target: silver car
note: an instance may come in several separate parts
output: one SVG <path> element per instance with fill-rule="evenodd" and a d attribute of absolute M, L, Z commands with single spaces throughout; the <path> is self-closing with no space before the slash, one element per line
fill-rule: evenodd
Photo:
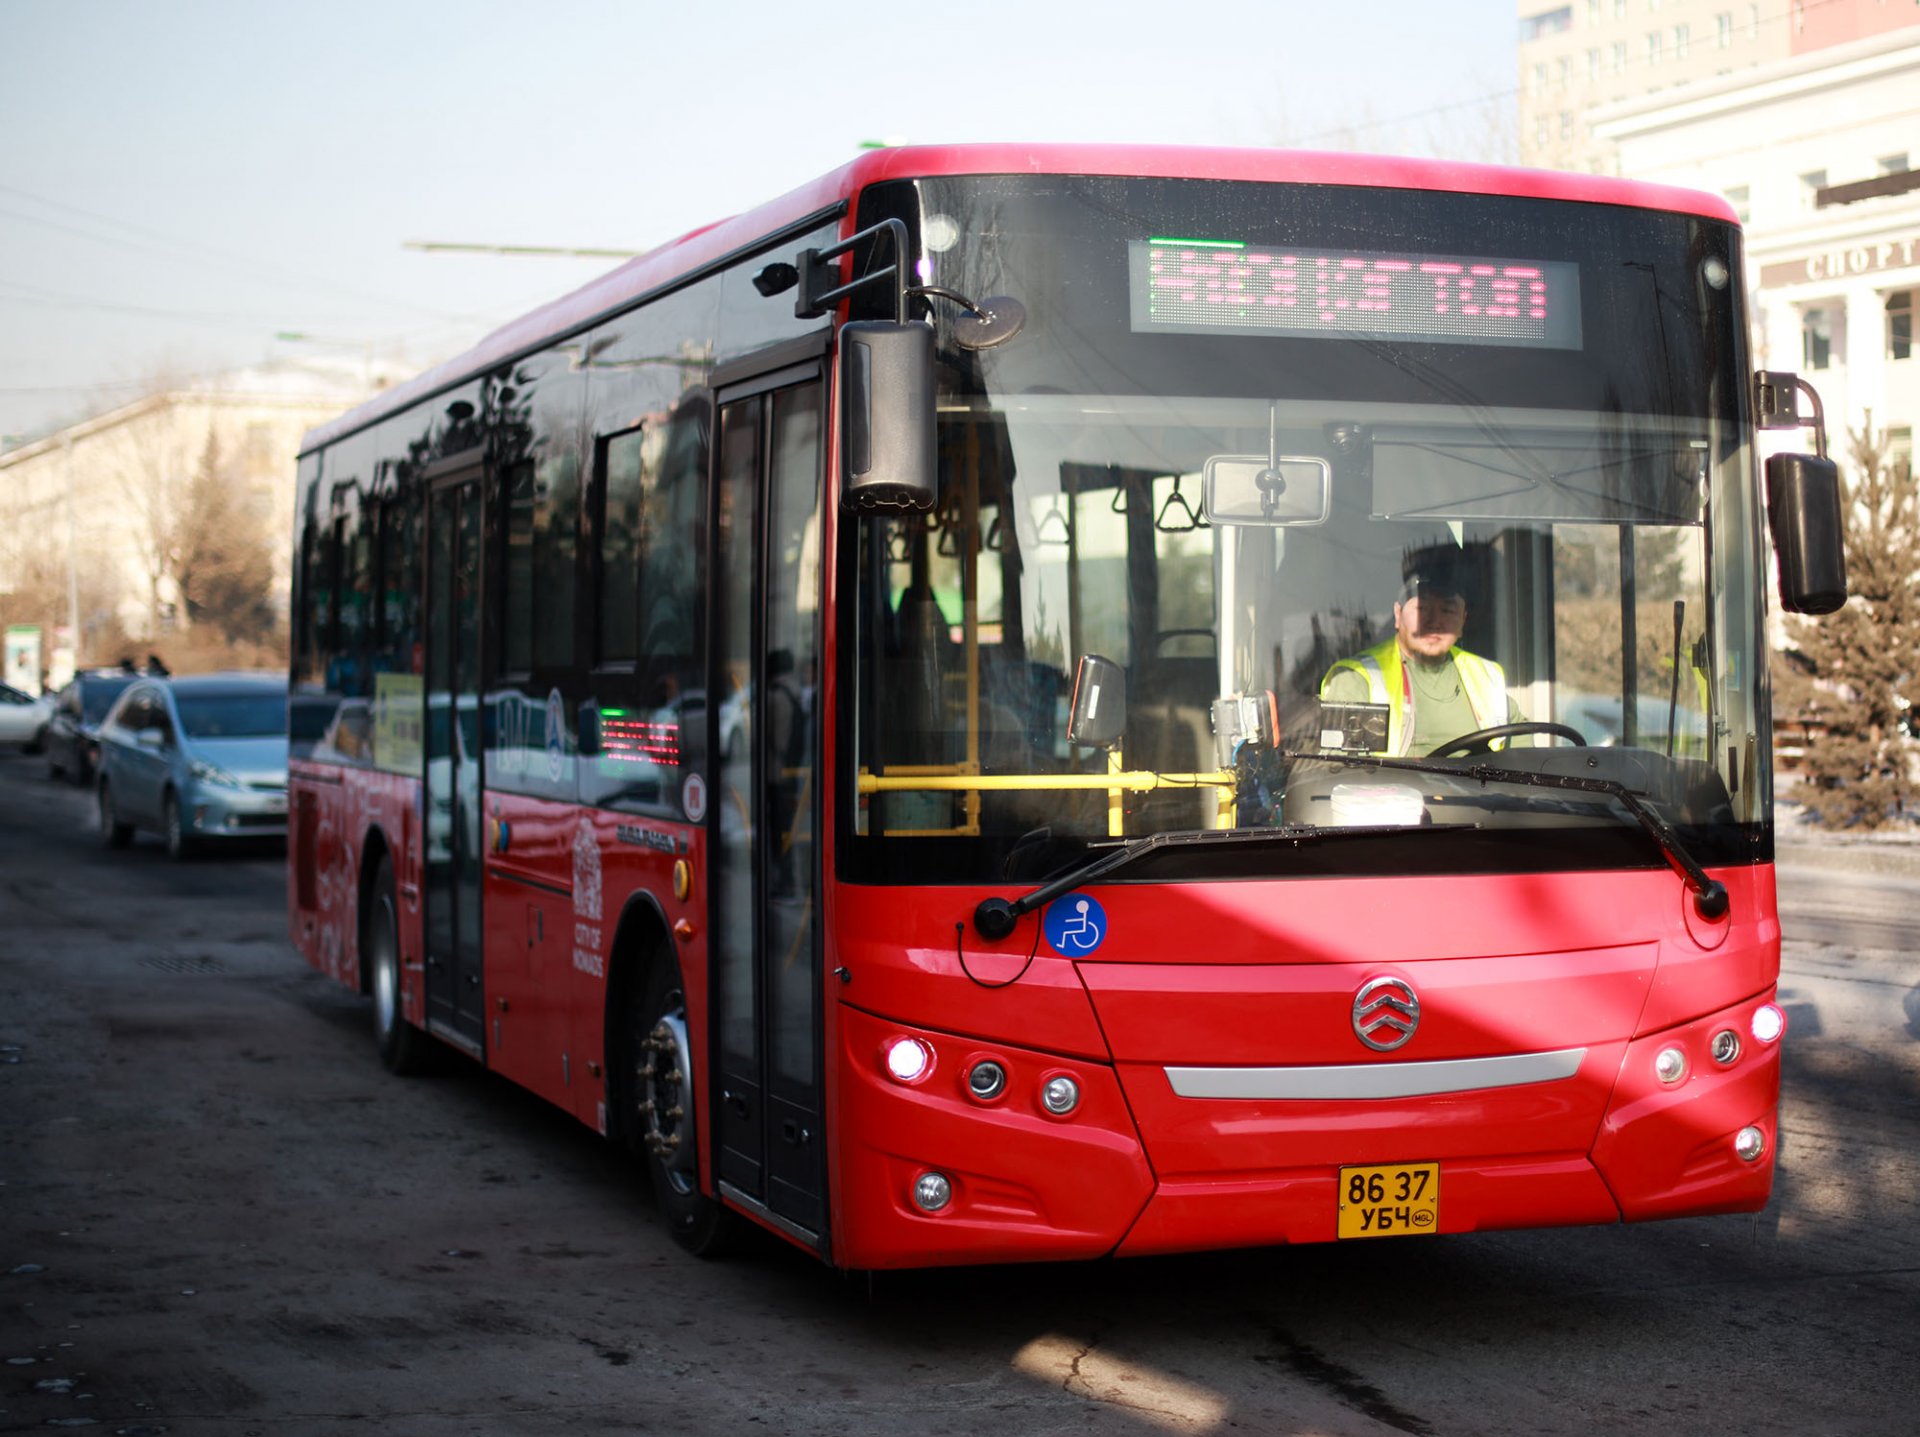
<path fill-rule="evenodd" d="M 284 837 L 287 830 L 288 691 L 286 680 L 276 675 L 221 674 L 190 677 L 143 679 L 123 692 L 101 726 L 97 800 L 101 831 L 110 847 L 126 847 L 138 827 L 160 832 L 170 855 L 183 859 L 215 839 Z"/>
<path fill-rule="evenodd" d="M 34 696 L 5 684 L 0 684 L 0 743 L 20 745 L 26 752 L 37 753 L 41 748 L 46 727 L 51 717 L 53 706 L 51 698 Z"/>

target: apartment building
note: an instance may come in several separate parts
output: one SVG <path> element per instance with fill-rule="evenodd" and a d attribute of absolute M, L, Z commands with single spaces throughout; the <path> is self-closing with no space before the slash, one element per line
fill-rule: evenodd
<path fill-rule="evenodd" d="M 0 453 L 0 620 L 43 627 L 49 643 L 43 659 L 57 680 L 70 667 L 119 657 L 101 647 L 111 634 L 132 641 L 158 641 L 183 619 L 169 572 L 168 546 L 176 542 L 186 487 L 211 451 L 233 483 L 243 513 L 264 531 L 272 548 L 276 599 L 284 606 L 290 560 L 294 460 L 304 431 L 361 401 L 370 392 L 367 374 L 322 365 L 261 366 L 157 388 L 138 399 Z"/>
<path fill-rule="evenodd" d="M 1888 26 L 1842 43 L 1825 44 L 1737 75 L 1600 107 L 1591 116 L 1596 138 L 1617 150 L 1620 170 L 1633 178 L 1717 191 L 1731 199 L 1746 223 L 1746 275 L 1756 318 L 1755 365 L 1800 371 L 1822 394 L 1835 449 L 1844 458 L 1845 432 L 1867 422 L 1886 430 L 1897 453 L 1911 457 L 1913 427 L 1920 414 L 1920 351 L 1915 348 L 1915 317 L 1920 301 L 1920 25 Z"/>
<path fill-rule="evenodd" d="M 1519 151 L 1525 166 L 1616 174 L 1613 146 L 1593 134 L 1588 117 L 1593 108 L 1747 70 L 1786 58 L 1792 53 L 1788 0 L 1569 0 L 1553 5 L 1521 0 L 1519 47 Z"/>

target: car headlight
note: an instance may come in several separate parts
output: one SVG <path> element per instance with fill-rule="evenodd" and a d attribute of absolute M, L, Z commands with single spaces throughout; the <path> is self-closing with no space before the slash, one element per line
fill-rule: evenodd
<path fill-rule="evenodd" d="M 237 778 L 215 764 L 199 759 L 194 759 L 189 764 L 189 775 L 197 781 L 217 786 L 238 789 L 244 786 Z"/>

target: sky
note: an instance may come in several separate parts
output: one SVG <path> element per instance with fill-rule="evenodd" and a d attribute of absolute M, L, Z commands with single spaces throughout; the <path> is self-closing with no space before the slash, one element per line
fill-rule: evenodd
<path fill-rule="evenodd" d="M 458 353 L 497 325 L 610 269 L 618 260 L 447 254 L 407 247 L 422 242 L 640 250 L 773 198 L 843 164 L 869 142 L 1083 141 L 1325 148 L 1508 161 L 1514 152 L 1517 10 L 1513 0 L 1200 0 L 1196 2 L 985 0 L 938 6 L 797 4 L 790 0 L 166 0 L 0 0 L 0 436 L 32 435 L 130 400 L 156 384 L 269 361 L 376 363 L 405 374 Z"/>

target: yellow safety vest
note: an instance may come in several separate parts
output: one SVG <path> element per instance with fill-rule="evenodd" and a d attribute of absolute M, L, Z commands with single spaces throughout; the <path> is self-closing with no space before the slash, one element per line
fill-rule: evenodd
<path fill-rule="evenodd" d="M 1362 674 L 1368 683 L 1370 703 L 1389 705 L 1388 754 L 1402 757 L 1410 750 L 1413 731 L 1413 693 L 1396 637 L 1388 639 L 1357 655 L 1335 662 L 1321 682 L 1323 696 L 1328 679 L 1345 668 Z M 1509 707 L 1503 669 L 1497 663 L 1455 646 L 1449 651 L 1478 729 L 1499 726 L 1509 721 Z M 1504 748 L 1504 740 L 1495 740 L 1491 747 Z"/>

